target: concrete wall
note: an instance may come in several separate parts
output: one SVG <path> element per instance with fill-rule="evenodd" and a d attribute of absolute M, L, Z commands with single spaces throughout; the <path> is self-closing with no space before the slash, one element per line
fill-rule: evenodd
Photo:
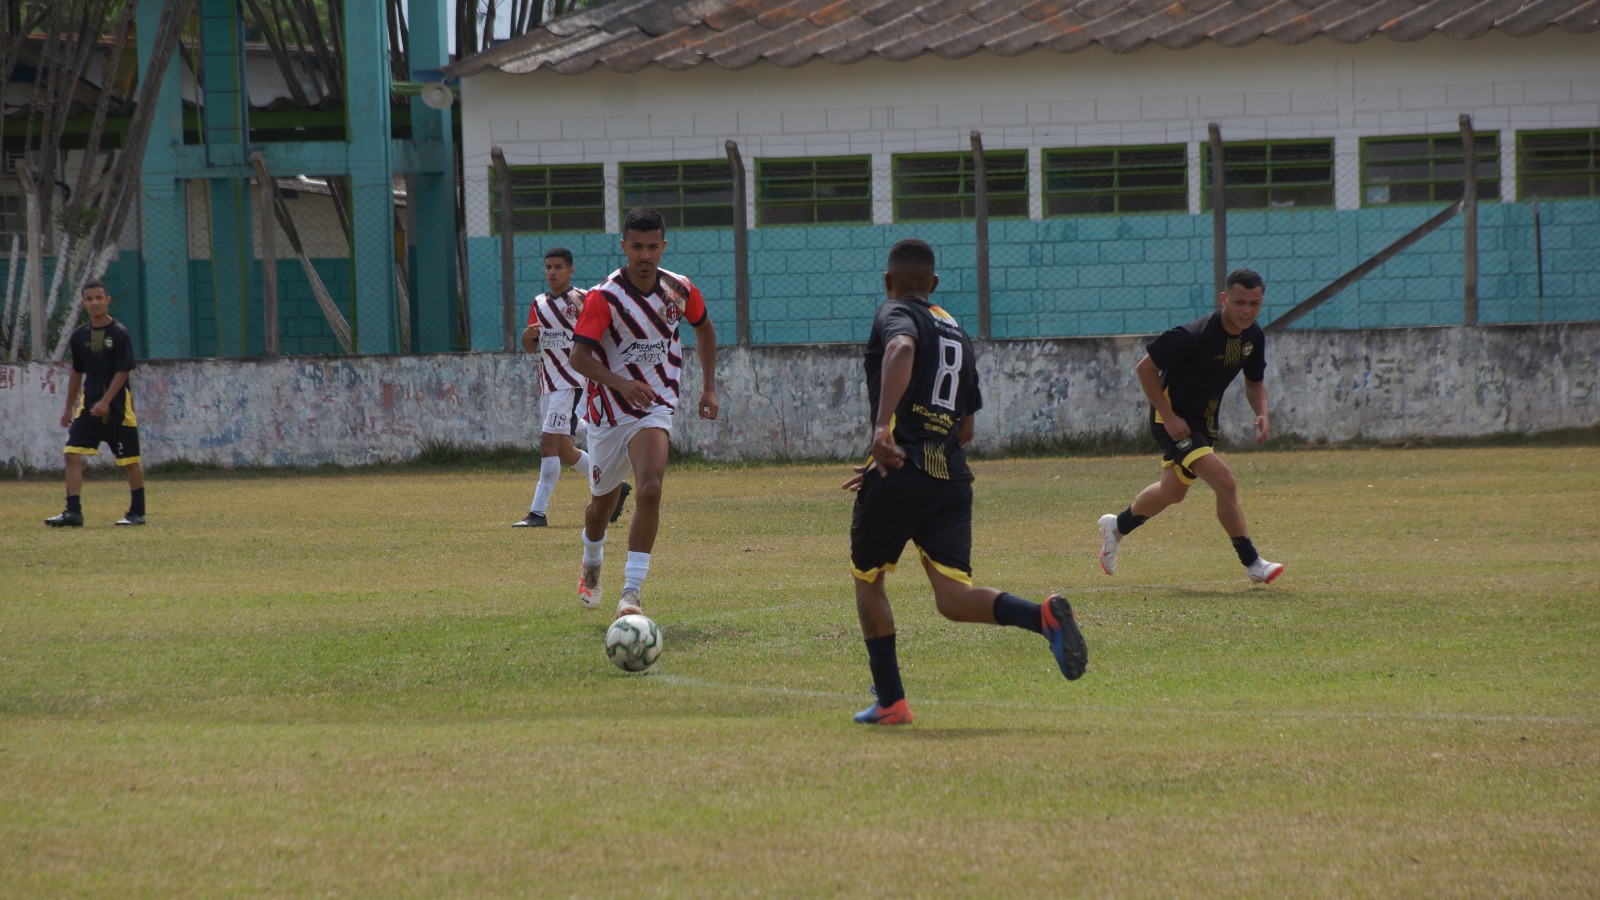
<path fill-rule="evenodd" d="M 492 353 L 431 356 L 147 362 L 132 379 L 147 463 L 182 460 L 248 465 L 360 464 L 413 458 L 426 441 L 472 446 L 533 445 L 537 428 L 535 368 L 527 356 Z M 1600 425 L 1600 324 L 1585 324 L 1367 331 L 1296 332 L 1268 338 L 1268 379 L 1274 432 L 1333 442 L 1423 436 L 1480 436 Z M 714 423 L 680 416 L 675 444 L 713 458 L 852 457 L 865 450 L 867 412 L 857 344 L 722 350 L 719 356 L 722 417 Z M 1142 400 L 1133 372 L 1146 338 L 1116 338 L 991 342 L 978 348 L 986 407 L 979 417 L 979 446 L 998 451 L 1011 442 L 1144 431 Z M 69 371 L 62 365 L 0 366 L 0 463 L 59 470 L 64 433 L 59 424 Z M 1241 388 L 1231 390 L 1221 417 L 1226 434 L 1245 440 L 1250 418 Z M 699 376 L 690 362 L 683 408 L 697 405 Z"/>

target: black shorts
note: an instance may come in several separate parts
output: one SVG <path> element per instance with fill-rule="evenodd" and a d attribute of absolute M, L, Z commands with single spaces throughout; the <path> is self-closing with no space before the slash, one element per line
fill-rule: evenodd
<path fill-rule="evenodd" d="M 70 424 L 65 453 L 97 457 L 101 443 L 109 445 L 119 467 L 141 462 L 137 422 L 130 403 L 113 404 L 111 415 L 104 417 L 91 416 L 87 405 Z"/>
<path fill-rule="evenodd" d="M 1214 452 L 1215 435 L 1210 434 L 1189 420 L 1190 434 L 1181 442 L 1174 442 L 1163 425 L 1152 418 L 1150 424 L 1151 434 L 1164 452 L 1162 467 L 1175 466 L 1181 482 L 1192 485 L 1197 478 L 1191 467 L 1199 459 Z"/>
<path fill-rule="evenodd" d="M 893 571 L 907 541 L 914 542 L 924 557 L 949 578 L 971 585 L 972 482 L 937 479 L 907 464 L 880 477 L 872 467 L 866 473 L 854 504 L 851 525 L 851 558 L 854 575 L 864 581 L 875 581 L 880 572 Z"/>

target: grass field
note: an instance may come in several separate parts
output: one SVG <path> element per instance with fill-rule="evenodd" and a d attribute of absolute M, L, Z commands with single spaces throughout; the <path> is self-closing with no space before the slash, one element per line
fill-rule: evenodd
<path fill-rule="evenodd" d="M 628 677 L 603 660 L 605 616 L 575 603 L 581 481 L 564 475 L 545 531 L 507 528 L 525 511 L 534 473 L 508 470 L 151 479 L 149 527 L 113 529 L 127 496 L 119 480 L 93 479 L 84 490 L 89 527 L 57 533 L 39 523 L 61 507 L 56 481 L 0 483 L 0 896 L 938 895 L 1007 896 L 1596 896 L 1600 887 L 1600 476 L 1592 447 L 1250 453 L 1232 457 L 1259 547 L 1288 573 L 1268 588 L 1248 584 L 1201 489 L 1125 542 L 1115 579 L 1098 571 L 1096 516 L 1120 509 L 1156 472 L 1147 456 L 979 462 L 976 580 L 1039 600 L 1052 587 L 1069 591 L 1090 647 L 1089 674 L 1067 684 L 1037 636 L 940 620 L 916 565 L 891 576 L 905 679 L 918 722 L 902 730 L 853 726 L 870 680 L 850 597 L 842 466 L 673 469 L 645 603 L 664 631 L 666 654 L 651 674 Z M 623 533 L 613 532 L 606 607 L 620 586 Z"/>

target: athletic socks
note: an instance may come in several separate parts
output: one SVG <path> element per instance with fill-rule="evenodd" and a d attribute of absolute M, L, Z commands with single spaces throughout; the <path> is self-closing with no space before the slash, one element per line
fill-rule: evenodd
<path fill-rule="evenodd" d="M 904 698 L 905 694 L 898 665 L 895 633 L 884 636 L 865 640 L 869 660 L 869 665 L 877 698 L 877 705 L 881 708 L 890 706 Z"/>
<path fill-rule="evenodd" d="M 1117 516 L 1117 530 L 1122 536 L 1126 536 L 1149 519 L 1148 517 L 1132 514 L 1131 505 Z"/>
<path fill-rule="evenodd" d="M 651 554 L 643 552 L 629 551 L 624 571 L 624 590 L 636 590 L 642 587 L 642 583 L 646 577 L 650 566 Z"/>
<path fill-rule="evenodd" d="M 572 465 L 572 469 L 587 481 L 590 477 L 590 458 L 586 451 L 580 451 L 580 456 Z"/>
<path fill-rule="evenodd" d="M 583 561 L 585 565 L 601 565 L 604 557 L 604 546 L 606 538 L 604 536 L 597 541 L 592 541 L 587 536 L 586 530 L 582 533 L 583 547 Z"/>
<path fill-rule="evenodd" d="M 539 478 L 529 512 L 540 515 L 545 515 L 551 497 L 560 475 L 560 460 L 558 456 L 541 457 Z"/>
<path fill-rule="evenodd" d="M 67 495 L 66 500 L 66 511 L 73 512 L 82 513 L 81 495 Z"/>
<path fill-rule="evenodd" d="M 993 606 L 993 614 L 997 624 L 1025 629 L 1037 634 L 1043 634 L 1041 611 L 1040 605 L 1002 591 L 995 599 Z"/>
<path fill-rule="evenodd" d="M 131 498 L 131 502 L 129 510 L 129 515 L 141 516 L 145 515 L 145 488 L 130 489 Z"/>
<path fill-rule="evenodd" d="M 1245 566 L 1250 566 L 1260 557 L 1249 536 L 1232 537 L 1232 543 L 1240 561 Z"/>

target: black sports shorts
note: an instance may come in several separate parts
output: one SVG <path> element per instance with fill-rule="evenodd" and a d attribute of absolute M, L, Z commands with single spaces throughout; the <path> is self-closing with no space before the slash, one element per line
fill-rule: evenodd
<path fill-rule="evenodd" d="M 905 465 L 881 477 L 873 467 L 867 470 L 853 508 L 851 527 L 851 558 L 854 575 L 865 581 L 875 581 L 879 572 L 893 571 L 908 540 L 945 575 L 968 585 L 971 581 L 972 482 L 937 479 L 910 465 Z"/>
<path fill-rule="evenodd" d="M 129 465 L 140 462 L 139 432 L 130 410 L 126 415 L 118 415 L 114 407 L 113 414 L 103 418 L 91 416 L 86 406 L 70 424 L 65 453 L 97 457 L 101 443 L 109 445 L 118 465 Z"/>
<path fill-rule="evenodd" d="M 1191 467 L 1197 460 L 1214 452 L 1215 435 L 1209 434 L 1189 419 L 1190 433 L 1183 441 L 1174 441 L 1167 432 L 1163 424 L 1155 421 L 1153 416 L 1150 425 L 1151 434 L 1164 452 L 1162 466 L 1176 466 L 1181 482 L 1192 485 L 1197 478 Z"/>

